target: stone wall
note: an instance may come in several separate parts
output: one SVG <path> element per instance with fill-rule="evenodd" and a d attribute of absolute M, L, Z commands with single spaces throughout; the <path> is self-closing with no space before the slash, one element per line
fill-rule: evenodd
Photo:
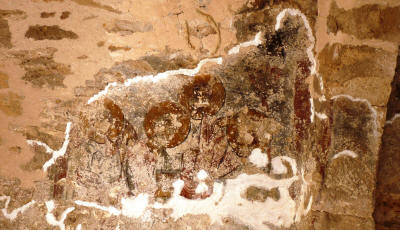
<path fill-rule="evenodd" d="M 24 0 L 16 1 L 0 0 L 0 209 L 0 229 L 325 229 L 399 229 L 399 142 L 400 22 L 400 2 L 396 0 L 172 0 Z"/>

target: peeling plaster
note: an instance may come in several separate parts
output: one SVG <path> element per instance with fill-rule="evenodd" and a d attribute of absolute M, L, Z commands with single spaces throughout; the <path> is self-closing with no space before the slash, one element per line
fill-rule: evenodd
<path fill-rule="evenodd" d="M 261 37 L 262 33 L 260 32 L 258 32 L 255 37 L 254 40 L 249 41 L 241 43 L 242 44 L 237 45 L 228 51 L 228 55 L 237 54 L 238 54 L 241 48 L 252 46 L 257 46 L 261 44 L 262 42 Z"/>

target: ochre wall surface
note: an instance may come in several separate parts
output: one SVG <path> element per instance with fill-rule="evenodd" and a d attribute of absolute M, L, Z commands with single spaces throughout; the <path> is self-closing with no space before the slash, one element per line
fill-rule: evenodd
<path fill-rule="evenodd" d="M 361 229 L 400 229 L 400 53 L 400 0 L 20 0 L 16 1 L 0 0 L 0 229 L 318 229 Z"/>

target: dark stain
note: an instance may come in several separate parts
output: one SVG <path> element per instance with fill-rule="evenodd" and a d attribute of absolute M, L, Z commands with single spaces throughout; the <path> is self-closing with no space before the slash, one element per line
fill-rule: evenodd
<path fill-rule="evenodd" d="M 272 179 L 279 180 L 286 179 L 290 178 L 294 176 L 294 173 L 292 169 L 291 165 L 288 161 L 284 160 L 283 159 L 282 163 L 285 167 L 287 169 L 287 173 L 281 174 L 273 174 L 269 172 L 269 177 L 274 178 Z"/>
<path fill-rule="evenodd" d="M 6 73 L 2 72 L 0 72 L 0 89 L 9 88 L 9 86 L 8 81 L 9 77 Z"/>
<path fill-rule="evenodd" d="M 161 188 L 159 187 L 156 191 L 154 195 L 155 198 L 160 198 L 164 200 L 164 201 L 168 200 L 171 196 L 171 192 L 169 191 L 165 191 Z"/>
<path fill-rule="evenodd" d="M 10 152 L 17 153 L 17 154 L 21 153 L 22 149 L 20 146 L 13 146 L 8 149 Z"/>
<path fill-rule="evenodd" d="M 22 105 L 22 101 L 24 97 L 10 91 L 8 91 L 0 94 L 0 110 L 8 116 L 18 116 L 22 114 L 23 110 Z"/>
<path fill-rule="evenodd" d="M 131 48 L 126 46 L 117 46 L 111 45 L 108 47 L 108 51 L 109 50 L 112 52 L 118 51 L 120 50 L 127 51 L 131 50 Z"/>
<path fill-rule="evenodd" d="M 300 194 L 301 194 L 302 181 L 298 180 L 297 180 L 293 182 L 290 186 L 288 190 L 289 192 L 289 194 L 292 199 L 292 200 L 296 200 L 297 196 Z"/>
<path fill-rule="evenodd" d="M 21 20 L 26 19 L 27 16 L 25 12 L 20 10 L 1 10 L 0 8 L 0 48 L 4 48 L 8 49 L 12 48 L 11 38 L 12 36 L 11 32 L 9 28 L 8 20 Z"/>
<path fill-rule="evenodd" d="M 33 26 L 30 26 L 28 30 L 25 34 L 25 37 L 29 38 L 33 38 L 35 40 L 60 40 L 64 38 L 69 39 L 78 39 L 78 35 L 76 33 L 62 29 L 57 25 L 50 26 L 42 25 L 37 25 Z"/>
<path fill-rule="evenodd" d="M 97 46 L 100 47 L 104 46 L 105 42 L 103 41 L 99 41 L 98 43 L 97 41 Z"/>
<path fill-rule="evenodd" d="M 272 200 L 278 201 L 280 198 L 280 193 L 277 187 L 268 190 L 266 189 L 254 186 L 250 186 L 250 187 L 246 189 L 246 199 L 253 202 L 255 201 L 260 202 L 264 202 L 269 198 L 274 199 Z"/>
<path fill-rule="evenodd" d="M 67 19 L 70 15 L 71 13 L 68 11 L 63 11 L 61 15 L 60 16 L 61 21 L 62 20 Z"/>
<path fill-rule="evenodd" d="M 272 34 L 266 33 L 265 36 L 266 42 L 258 47 L 265 53 L 269 55 L 275 56 L 279 56 L 285 58 L 286 56 L 285 45 L 294 41 L 297 33 L 298 33 L 298 28 L 292 28 L 286 29 L 285 27 L 285 30 L 281 29 Z"/>
<path fill-rule="evenodd" d="M 88 57 L 87 55 L 82 55 L 78 57 L 76 58 L 78 59 L 82 59 L 80 60 L 85 59 L 89 58 Z"/>
<path fill-rule="evenodd" d="M 0 18 L 9 19 L 15 19 L 22 20 L 27 18 L 27 14 L 23 11 L 19 10 L 4 10 L 0 9 Z"/>
<path fill-rule="evenodd" d="M 64 87 L 63 81 L 66 75 L 71 74 L 70 66 L 60 63 L 55 62 L 53 58 L 54 54 L 57 49 L 49 47 L 45 49 L 31 50 L 25 51 L 18 51 L 13 54 L 18 58 L 22 60 L 20 64 L 26 71 L 22 79 L 33 84 L 35 86 L 42 87 L 46 86 L 53 89 L 56 87 Z"/>
<path fill-rule="evenodd" d="M 8 49 L 12 47 L 11 40 L 11 33 L 9 29 L 8 21 L 7 20 L 0 17 L 0 47 L 8 48 Z"/>
<path fill-rule="evenodd" d="M 47 18 L 54 17 L 56 13 L 57 12 L 41 12 L 40 17 L 43 18 Z"/>

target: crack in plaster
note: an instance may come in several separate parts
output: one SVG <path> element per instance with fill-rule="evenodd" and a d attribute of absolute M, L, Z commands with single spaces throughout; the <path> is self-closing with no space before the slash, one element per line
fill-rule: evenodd
<path fill-rule="evenodd" d="M 43 171 L 45 171 L 46 172 L 48 168 L 49 167 L 55 163 L 58 158 L 64 156 L 65 152 L 66 153 L 69 142 L 69 136 L 72 124 L 72 122 L 68 122 L 66 127 L 65 134 L 65 138 L 62 146 L 59 150 L 55 150 L 51 149 L 48 145 L 42 142 L 35 140 L 27 140 L 27 143 L 30 145 L 37 145 L 41 146 L 45 148 L 47 153 L 51 153 L 52 155 L 51 159 L 46 162 L 45 163 L 42 167 Z"/>
<path fill-rule="evenodd" d="M 255 37 L 254 40 L 249 41 L 239 44 L 232 48 L 228 51 L 228 55 L 237 54 L 238 54 L 241 48 L 252 46 L 257 46 L 261 44 L 262 42 L 261 37 L 262 33 L 260 32 L 258 32 Z"/>
<path fill-rule="evenodd" d="M 58 221 L 57 219 L 56 219 L 53 213 L 52 213 L 55 208 L 55 205 L 53 200 L 51 200 L 45 202 L 47 208 L 46 219 L 49 225 L 53 226 L 57 226 L 61 229 L 59 230 L 65 230 L 65 226 L 64 222 L 68 214 L 74 210 L 75 208 L 76 207 L 71 207 L 66 209 L 61 215 Z"/>
<path fill-rule="evenodd" d="M 217 58 L 209 58 L 201 60 L 198 64 L 196 68 L 192 69 L 187 69 L 171 70 L 153 75 L 137 76 L 133 78 L 128 79 L 123 83 L 113 82 L 108 84 L 105 88 L 105 89 L 93 96 L 88 100 L 87 104 L 91 104 L 93 102 L 98 100 L 104 96 L 108 94 L 112 87 L 116 88 L 117 87 L 119 86 L 124 87 L 129 87 L 129 86 L 138 82 L 144 81 L 148 81 L 157 82 L 170 76 L 184 74 L 182 75 L 193 76 L 195 75 L 199 72 L 203 65 L 210 63 L 222 64 L 223 58 L 222 60 L 222 56 Z"/>
<path fill-rule="evenodd" d="M 5 207 L 2 209 L 1 210 L 4 217 L 12 221 L 14 221 L 20 212 L 21 214 L 24 212 L 34 204 L 36 203 L 35 199 L 26 204 L 20 207 L 15 209 L 10 213 L 8 213 L 7 208 L 8 210 L 9 203 L 11 199 L 10 196 L 0 196 L 0 200 L 5 200 Z"/>

